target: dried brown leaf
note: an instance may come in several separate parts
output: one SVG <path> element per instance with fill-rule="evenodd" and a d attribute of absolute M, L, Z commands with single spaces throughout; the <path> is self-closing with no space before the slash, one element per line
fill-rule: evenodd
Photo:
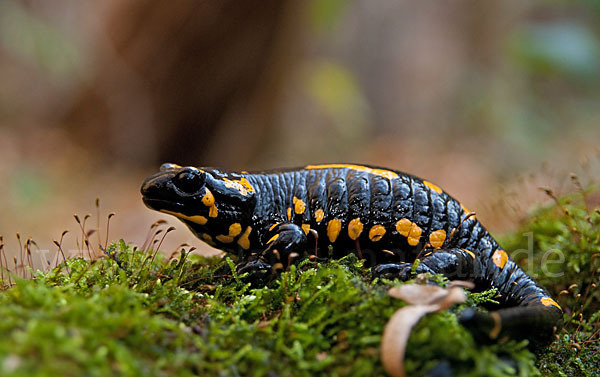
<path fill-rule="evenodd" d="M 447 288 L 457 287 L 461 287 L 469 290 L 475 288 L 475 284 L 474 283 L 470 281 L 454 280 L 448 284 Z"/>
<path fill-rule="evenodd" d="M 405 377 L 403 362 L 406 348 L 411 329 L 420 319 L 424 315 L 437 309 L 438 305 L 409 305 L 409 306 L 399 309 L 390 319 L 386 325 L 383 335 L 381 345 L 381 360 L 384 367 L 388 374 L 393 377 Z"/>
<path fill-rule="evenodd" d="M 381 361 L 388 374 L 393 377 L 405 377 L 403 362 L 407 344 L 411 330 L 425 314 L 444 310 L 456 303 L 460 303 L 466 301 L 466 295 L 460 283 L 447 289 L 436 286 L 410 284 L 392 288 L 388 293 L 393 297 L 400 298 L 413 304 L 400 309 L 392 316 L 386 325 L 382 338 L 381 347 Z"/>
<path fill-rule="evenodd" d="M 393 287 L 389 289 L 388 294 L 395 298 L 401 299 L 410 304 L 417 305 L 424 305 L 431 304 L 447 295 L 447 291 L 443 288 L 438 286 L 431 285 L 406 284 L 399 286 Z"/>

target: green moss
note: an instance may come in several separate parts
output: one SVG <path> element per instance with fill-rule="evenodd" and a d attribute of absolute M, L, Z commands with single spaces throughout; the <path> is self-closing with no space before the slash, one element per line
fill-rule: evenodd
<path fill-rule="evenodd" d="M 379 345 L 383 329 L 388 319 L 402 303 L 389 297 L 386 291 L 393 282 L 371 281 L 368 272 L 354 256 L 315 267 L 307 261 L 283 273 L 264 287 L 253 287 L 238 275 L 224 274 L 227 262 L 181 255 L 180 260 L 166 261 L 162 256 L 133 250 L 122 242 L 109 246 L 109 257 L 91 262 L 76 258 L 48 273 L 38 273 L 33 280 L 22 280 L 0 294 L 0 333 L 5 334 L 0 341 L 0 366 L 5 376 L 152 375 L 307 375 L 384 375 L 379 359 Z M 526 350 L 524 344 L 510 343 L 492 346 L 476 346 L 468 333 L 459 326 L 453 312 L 430 315 L 419 324 L 412 335 L 407 355 L 407 370 L 413 375 L 423 374 L 432 368 L 451 368 L 459 375 L 482 376 L 517 375 L 513 365 L 519 365 L 519 372 L 535 373 L 534 356 Z"/>
<path fill-rule="evenodd" d="M 386 295 L 389 287 L 400 282 L 371 280 L 369 273 L 354 256 L 318 265 L 305 261 L 274 278 L 264 286 L 253 286 L 231 269 L 232 260 L 208 259 L 183 253 L 175 260 L 168 260 L 160 254 L 132 249 L 122 241 L 109 246 L 105 257 L 91 262 L 80 258 L 70 259 L 50 272 L 38 272 L 31 280 L 19 280 L 17 284 L 0 292 L 0 373 L 5 376 L 168 376 L 172 375 L 265 376 L 372 376 L 385 374 L 379 361 L 379 346 L 383 329 L 388 319 L 403 303 Z M 597 213 L 572 198 L 570 204 L 559 202 L 569 213 L 557 207 L 542 211 L 522 228 L 532 232 L 536 251 L 550 247 L 568 249 L 568 262 L 561 276 L 542 276 L 543 268 L 556 268 L 537 251 L 527 257 L 538 265 L 530 271 L 556 293 L 575 282 L 579 285 L 560 299 L 567 312 L 560 338 L 549 348 L 534 354 L 528 350 L 526 342 L 480 345 L 457 322 L 457 313 L 466 306 L 477 305 L 492 299 L 494 291 L 469 295 L 468 303 L 445 312 L 428 315 L 415 327 L 409 342 L 406 358 L 407 375 L 414 376 L 452 371 L 455 376 L 594 376 L 600 363 L 597 338 L 598 307 L 597 290 L 591 288 L 598 275 L 594 255 L 598 250 Z M 513 235 L 504 241 L 505 246 L 515 249 L 523 248 L 523 239 Z M 445 279 L 434 275 L 433 281 L 444 285 Z"/>
<path fill-rule="evenodd" d="M 545 376 L 598 376 L 600 361 L 600 292 L 598 288 L 600 272 L 600 211 L 592 198 L 599 193 L 596 187 L 560 198 L 556 198 L 551 191 L 547 191 L 548 195 L 554 199 L 554 205 L 537 210 L 520 231 L 505 238 L 503 245 L 509 250 L 514 250 L 513 257 L 531 275 L 550 290 L 562 306 L 565 313 L 558 338 L 545 353 L 539 356 L 539 368 Z"/>

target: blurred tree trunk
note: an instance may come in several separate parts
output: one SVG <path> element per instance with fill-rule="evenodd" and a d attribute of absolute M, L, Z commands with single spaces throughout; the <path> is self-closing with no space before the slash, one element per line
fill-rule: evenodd
<path fill-rule="evenodd" d="M 98 56 L 99 66 L 91 86 L 84 90 L 66 120 L 83 144 L 104 150 L 108 156 L 134 163 L 153 163 L 164 161 L 206 165 L 211 163 L 233 167 L 247 162 L 272 127 L 281 85 L 293 54 L 300 28 L 303 2 L 299 0 L 268 0 L 247 2 L 231 0 L 208 1 L 182 0 L 155 2 L 139 0 L 127 2 L 114 2 L 108 13 L 106 26 L 112 55 Z"/>

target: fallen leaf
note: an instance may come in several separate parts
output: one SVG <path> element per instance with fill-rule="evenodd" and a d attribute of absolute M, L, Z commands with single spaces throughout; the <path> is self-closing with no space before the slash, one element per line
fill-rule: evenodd
<path fill-rule="evenodd" d="M 447 288 L 457 287 L 461 287 L 470 290 L 475 288 L 475 284 L 474 283 L 470 281 L 454 280 L 448 284 Z"/>
<path fill-rule="evenodd" d="M 461 282 L 457 281 L 454 285 L 450 284 L 449 288 L 443 288 L 439 286 L 408 284 L 392 288 L 387 292 L 393 297 L 402 299 L 411 304 L 396 311 L 387 323 L 382 337 L 381 348 L 381 361 L 388 374 L 393 377 L 405 377 L 404 366 L 404 356 L 411 329 L 425 314 L 444 310 L 456 303 L 460 303 L 466 301 L 466 295 L 462 287 L 472 288 L 473 284 L 469 282 Z"/>
<path fill-rule="evenodd" d="M 444 297 L 447 295 L 447 290 L 439 286 L 429 285 L 407 284 L 399 286 L 393 287 L 389 289 L 388 294 L 395 298 L 401 299 L 412 305 L 426 305 L 431 304 Z"/>

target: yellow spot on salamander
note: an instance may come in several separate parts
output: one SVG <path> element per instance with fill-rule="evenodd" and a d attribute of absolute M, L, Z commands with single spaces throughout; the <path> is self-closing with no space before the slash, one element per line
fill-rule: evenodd
<path fill-rule="evenodd" d="M 279 235 L 280 234 L 275 234 L 274 236 L 270 238 L 267 242 L 267 245 L 273 242 L 278 239 Z"/>
<path fill-rule="evenodd" d="M 410 246 L 416 246 L 420 242 L 420 238 L 422 233 L 422 229 L 416 224 L 405 218 L 403 218 L 396 223 L 396 230 L 403 236 L 407 237 L 407 241 Z"/>
<path fill-rule="evenodd" d="M 210 235 L 205 233 L 206 234 L 202 234 L 202 237 L 203 241 L 204 241 L 210 245 L 214 245 L 214 242 L 211 236 Z"/>
<path fill-rule="evenodd" d="M 377 224 L 379 225 L 375 225 L 370 229 L 369 234 L 369 239 L 374 242 L 376 242 L 382 239 L 386 232 L 385 226 Z"/>
<path fill-rule="evenodd" d="M 316 223 L 320 223 L 323 219 L 324 217 L 324 213 L 323 209 L 317 209 L 314 214 Z"/>
<path fill-rule="evenodd" d="M 358 239 L 363 230 L 363 225 L 359 218 L 354 218 L 356 219 L 351 220 L 348 225 L 348 234 L 351 239 L 354 240 Z"/>
<path fill-rule="evenodd" d="M 206 187 L 206 192 L 204 196 L 203 196 L 201 200 L 203 204 L 207 207 L 209 207 L 209 217 L 217 217 L 218 213 L 217 207 L 216 207 L 215 203 L 215 199 L 211 191 L 207 188 Z"/>
<path fill-rule="evenodd" d="M 442 189 L 438 186 L 428 181 L 425 180 L 422 182 L 432 190 L 437 193 L 440 194 L 442 193 Z"/>
<path fill-rule="evenodd" d="M 211 191 L 207 188 L 206 187 L 206 192 L 204 196 L 201 198 L 202 202 L 206 207 L 210 207 L 214 206 L 215 202 L 214 196 L 213 195 Z"/>
<path fill-rule="evenodd" d="M 507 263 L 508 257 L 507 253 L 503 250 L 501 249 L 497 249 L 492 256 L 492 260 L 495 265 L 501 269 L 504 268 L 505 264 Z"/>
<path fill-rule="evenodd" d="M 325 164 L 321 165 L 309 165 L 304 168 L 312 171 L 312 169 L 345 168 L 377 175 L 390 179 L 398 178 L 399 177 L 397 173 L 388 170 L 382 169 L 372 168 L 364 166 L 359 165 L 347 164 Z"/>
<path fill-rule="evenodd" d="M 333 219 L 328 222 L 327 229 L 327 231 L 328 237 L 331 243 L 335 242 L 341 230 L 341 221 L 338 219 Z"/>
<path fill-rule="evenodd" d="M 539 301 L 545 306 L 554 306 L 561 310 L 563 310 L 562 309 L 558 303 L 556 301 L 549 297 L 544 297 Z"/>
<path fill-rule="evenodd" d="M 440 248 L 444 244 L 446 237 L 446 232 L 444 229 L 440 229 L 431 233 L 429 237 L 429 241 L 431 245 L 435 248 Z"/>
<path fill-rule="evenodd" d="M 242 229 L 241 225 L 238 223 L 233 223 L 229 228 L 229 236 L 234 237 L 240 234 Z"/>
<path fill-rule="evenodd" d="M 410 230 L 412 226 L 412 222 L 409 220 L 405 218 L 399 220 L 396 224 L 396 230 L 402 235 L 406 237 L 409 235 Z"/>
<path fill-rule="evenodd" d="M 464 204 L 460 203 L 460 205 L 463 210 L 467 215 L 471 213 L 471 212 Z"/>
<path fill-rule="evenodd" d="M 302 224 L 301 228 L 302 228 L 305 234 L 308 235 L 308 234 L 310 230 L 310 225 L 308 224 Z"/>
<path fill-rule="evenodd" d="M 298 198 L 294 196 L 293 198 L 294 210 L 296 214 L 302 214 L 305 212 L 306 206 L 305 202 Z"/>
<path fill-rule="evenodd" d="M 238 190 L 242 195 L 246 196 L 250 193 L 254 193 L 255 189 L 245 177 L 240 178 L 242 179 L 236 180 L 231 180 L 226 178 L 222 178 L 225 183 L 226 188 L 232 188 Z"/>
<path fill-rule="evenodd" d="M 252 230 L 252 226 L 248 226 L 244 232 L 240 237 L 237 242 L 242 248 L 246 250 L 250 248 L 250 245 L 249 236 Z"/>
<path fill-rule="evenodd" d="M 219 235 L 215 237 L 217 240 L 223 243 L 232 243 L 236 236 L 238 236 L 241 232 L 241 225 L 238 223 L 235 223 L 231 224 L 228 230 L 228 235 Z"/>
<path fill-rule="evenodd" d="M 462 249 L 462 250 L 469 254 L 474 260 L 475 258 L 475 254 L 471 251 L 467 249 L 463 248 Z"/>
<path fill-rule="evenodd" d="M 280 223 L 276 223 L 272 225 L 271 225 L 269 229 L 269 231 L 271 231 L 276 227 L 279 225 L 280 225 Z"/>
<path fill-rule="evenodd" d="M 181 219 L 190 221 L 200 225 L 204 225 L 207 223 L 208 219 L 205 217 L 200 215 L 188 216 L 181 213 L 176 212 L 162 209 L 164 210 L 160 210 L 160 212 L 166 213 L 172 215 L 173 215 Z"/>
<path fill-rule="evenodd" d="M 292 208 L 288 208 L 287 211 L 288 222 L 289 221 L 291 221 L 292 217 Z"/>
<path fill-rule="evenodd" d="M 232 243 L 234 239 L 235 238 L 228 235 L 217 235 L 215 238 L 219 241 L 223 243 Z"/>
<path fill-rule="evenodd" d="M 420 227 L 413 223 L 413 227 L 412 227 L 408 237 L 407 238 L 408 244 L 411 246 L 415 246 L 419 244 L 422 232 L 422 230 Z"/>

